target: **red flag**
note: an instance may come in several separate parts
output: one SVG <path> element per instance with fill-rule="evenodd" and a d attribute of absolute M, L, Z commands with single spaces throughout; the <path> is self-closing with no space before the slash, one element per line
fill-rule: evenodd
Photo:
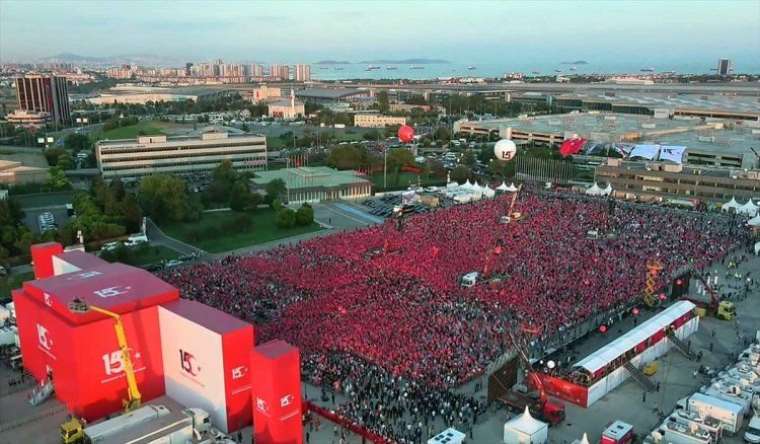
<path fill-rule="evenodd" d="M 585 145 L 586 139 L 580 138 L 572 138 L 564 141 L 561 146 L 559 150 L 562 157 L 566 157 L 580 152 L 584 145 Z"/>

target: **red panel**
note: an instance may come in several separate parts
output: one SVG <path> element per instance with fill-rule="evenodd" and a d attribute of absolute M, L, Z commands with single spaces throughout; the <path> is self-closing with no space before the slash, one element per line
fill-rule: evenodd
<path fill-rule="evenodd" d="M 274 340 L 255 348 L 251 356 L 251 388 L 255 439 L 256 444 L 303 444 L 303 435 L 301 417 L 300 362 L 298 349 L 280 340 Z"/>
<path fill-rule="evenodd" d="M 224 363 L 225 394 L 227 410 L 227 423 L 228 433 L 252 424 L 251 395 L 250 352 L 254 345 L 254 331 L 252 325 L 247 325 L 246 327 L 223 335 L 222 340 Z"/>
<path fill-rule="evenodd" d="M 172 302 L 162 304 L 163 307 L 190 321 L 197 323 L 207 329 L 218 333 L 223 334 L 249 328 L 251 325 L 231 315 L 199 302 L 186 299 L 179 299 Z M 253 345 L 252 344 L 246 350 L 246 355 Z"/>
<path fill-rule="evenodd" d="M 108 264 L 85 271 L 60 275 L 48 279 L 25 282 L 24 287 L 26 292 L 54 310 L 61 316 L 76 324 L 81 324 L 106 318 L 104 315 L 92 311 L 82 314 L 71 312 L 68 308 L 69 302 L 75 298 L 79 298 L 90 304 L 118 313 L 123 313 L 179 299 L 178 290 L 145 270 L 121 264 Z"/>
<path fill-rule="evenodd" d="M 114 329 L 114 321 L 110 318 L 76 327 L 74 331 L 77 345 L 76 351 L 77 361 L 77 395 L 71 410 L 91 421 L 122 408 L 122 399 L 126 398 L 127 386 L 119 349 Z M 123 315 L 122 320 L 130 349 L 138 386 L 144 402 L 164 394 L 164 381 L 157 307 L 150 307 L 145 309 Z"/>
<path fill-rule="evenodd" d="M 80 269 L 81 270 L 86 270 L 109 264 L 96 255 L 77 250 L 70 251 L 55 255 L 57 259 L 67 263 Z"/>
<path fill-rule="evenodd" d="M 14 292 L 13 297 L 16 309 L 20 343 L 25 368 L 40 382 L 46 378 L 48 371 L 52 372 L 57 398 L 69 406 L 69 402 L 75 397 L 77 392 L 76 375 L 78 365 L 74 351 L 75 347 L 71 330 L 73 326 L 58 317 L 45 307 L 20 290 Z"/>
<path fill-rule="evenodd" d="M 37 279 L 43 279 L 54 275 L 53 268 L 52 257 L 57 254 L 62 253 L 63 249 L 62 245 L 56 242 L 51 242 L 47 243 L 31 245 L 30 250 L 35 277 Z"/>
<path fill-rule="evenodd" d="M 547 393 L 582 407 L 587 407 L 588 399 L 588 389 L 582 386 L 560 378 L 551 376 L 544 374 L 538 374 L 542 382 Z"/>

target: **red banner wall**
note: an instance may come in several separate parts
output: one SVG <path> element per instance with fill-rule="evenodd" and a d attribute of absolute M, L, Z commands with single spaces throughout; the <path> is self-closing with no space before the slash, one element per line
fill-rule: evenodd
<path fill-rule="evenodd" d="M 550 376 L 546 374 L 538 373 L 539 378 L 540 378 L 547 393 L 585 408 L 588 402 L 588 389 L 582 386 L 557 377 Z"/>
<path fill-rule="evenodd" d="M 63 249 L 62 245 L 56 242 L 51 242 L 47 243 L 37 244 L 31 246 L 30 251 L 32 259 L 34 273 L 36 279 L 43 279 L 54 275 L 53 261 L 52 257 L 57 254 L 62 253 Z"/>
<path fill-rule="evenodd" d="M 256 444 L 303 444 L 303 436 L 301 416 L 300 369 L 300 358 L 298 349 L 280 340 L 274 340 L 254 348 L 251 357 L 251 388 L 255 439 Z"/>

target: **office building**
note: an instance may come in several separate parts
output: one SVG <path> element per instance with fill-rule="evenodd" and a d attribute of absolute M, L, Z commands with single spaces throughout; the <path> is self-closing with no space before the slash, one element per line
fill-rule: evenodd
<path fill-rule="evenodd" d="M 356 114 L 354 117 L 354 126 L 366 128 L 383 128 L 387 126 L 404 125 L 406 124 L 406 117 L 401 117 L 389 116 L 377 114 Z"/>
<path fill-rule="evenodd" d="M 718 75 L 723 76 L 727 76 L 731 74 L 732 68 L 732 64 L 730 59 L 719 59 L 717 67 L 717 71 Z"/>
<path fill-rule="evenodd" d="M 278 80 L 285 81 L 290 79 L 290 71 L 288 65 L 272 64 L 270 68 L 270 78 L 273 80 Z"/>
<path fill-rule="evenodd" d="M 297 64 L 295 67 L 295 80 L 302 82 L 307 82 L 311 80 L 311 74 L 310 65 L 306 64 Z"/>
<path fill-rule="evenodd" d="M 268 102 L 280 99 L 282 98 L 282 88 L 263 85 L 262 86 L 248 90 L 240 90 L 239 93 L 245 99 L 255 104 L 263 102 Z"/>
<path fill-rule="evenodd" d="M 725 202 L 733 197 L 742 202 L 755 197 L 760 193 L 760 171 L 708 166 L 689 166 L 658 162 L 625 161 L 621 159 L 610 159 L 595 168 L 595 178 L 599 183 L 612 185 L 614 197 L 647 201 L 688 200 L 697 200 L 716 203 Z"/>
<path fill-rule="evenodd" d="M 23 77 L 16 78 L 16 83 L 18 103 L 18 110 L 36 113 L 49 113 L 51 120 L 59 125 L 71 122 L 70 107 L 68 97 L 68 91 L 66 78 L 52 75 L 27 75 Z"/>
<path fill-rule="evenodd" d="M 180 136 L 176 137 L 158 136 L 141 136 L 136 139 L 114 140 L 106 140 L 98 142 L 95 149 L 98 166 L 104 178 L 123 177 L 132 178 L 156 173 L 174 174 L 208 173 L 225 160 L 230 160 L 235 170 L 254 170 L 266 168 L 267 162 L 267 152 L 266 139 L 263 135 L 245 134 L 234 134 L 211 132 L 195 136 Z"/>
<path fill-rule="evenodd" d="M 50 114 L 46 112 L 38 112 L 30 111 L 16 110 L 6 116 L 7 122 L 14 125 L 31 128 L 41 127 L 51 122 L 52 119 Z"/>
<path fill-rule="evenodd" d="M 306 202 L 313 203 L 329 200 L 343 200 L 364 199 L 371 196 L 372 182 L 351 170 L 337 170 L 327 167 L 300 167 L 258 172 L 251 181 L 253 185 L 263 191 L 268 183 L 276 179 L 281 179 L 286 185 L 286 198 L 288 202 L 297 204 Z"/>

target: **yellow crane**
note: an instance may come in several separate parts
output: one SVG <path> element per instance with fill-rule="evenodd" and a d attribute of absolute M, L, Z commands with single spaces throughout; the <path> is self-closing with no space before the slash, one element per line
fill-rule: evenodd
<path fill-rule="evenodd" d="M 122 400 L 123 407 L 125 413 L 132 411 L 140 407 L 141 403 L 141 394 L 138 388 L 133 365 L 123 323 L 120 315 L 105 309 L 90 305 L 78 298 L 76 298 L 69 303 L 69 310 L 76 313 L 85 313 L 88 311 L 92 311 L 100 313 L 110 317 L 114 320 L 114 329 L 116 336 L 122 359 L 124 372 L 127 382 L 127 398 Z M 84 427 L 83 421 L 73 415 L 70 419 L 61 424 L 61 432 L 62 442 L 67 444 L 80 442 L 84 437 L 83 431 Z"/>

